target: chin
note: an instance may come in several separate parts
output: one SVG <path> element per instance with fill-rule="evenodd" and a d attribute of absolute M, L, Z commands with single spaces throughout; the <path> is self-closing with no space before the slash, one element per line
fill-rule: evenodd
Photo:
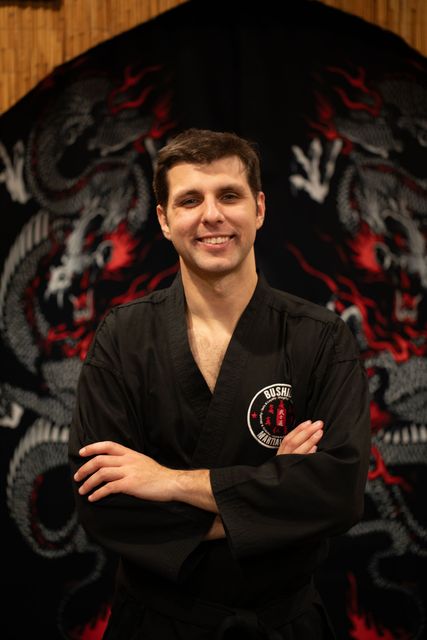
<path fill-rule="evenodd" d="M 203 266 L 199 265 L 196 271 L 203 277 L 213 277 L 226 276 L 230 274 L 239 272 L 241 264 L 234 265 L 230 264 L 223 264 L 221 265 L 215 265 Z"/>

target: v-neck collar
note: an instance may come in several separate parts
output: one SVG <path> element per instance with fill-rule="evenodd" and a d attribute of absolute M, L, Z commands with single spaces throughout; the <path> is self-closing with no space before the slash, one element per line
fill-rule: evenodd
<path fill-rule="evenodd" d="M 268 291 L 268 285 L 260 274 L 252 297 L 240 316 L 224 356 L 213 393 L 212 394 L 192 354 L 188 337 L 185 296 L 180 274 L 179 273 L 171 287 L 167 312 L 168 331 L 171 350 L 172 366 L 174 366 L 178 384 L 187 401 L 192 408 L 200 424 L 200 434 L 192 462 L 195 467 L 211 464 L 215 457 L 220 452 L 228 416 L 232 408 L 241 377 L 249 354 L 248 345 L 248 336 L 259 308 Z"/>

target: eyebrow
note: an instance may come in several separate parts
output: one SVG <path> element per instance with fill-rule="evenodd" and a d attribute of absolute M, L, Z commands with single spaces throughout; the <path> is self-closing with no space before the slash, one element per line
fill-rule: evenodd
<path fill-rule="evenodd" d="M 187 190 L 179 191 L 179 192 L 175 194 L 173 201 L 176 202 L 180 200 L 185 197 L 193 196 L 201 194 L 200 193 L 200 191 L 196 189 L 189 189 Z"/>
<path fill-rule="evenodd" d="M 201 190 L 197 189 L 190 189 L 181 191 L 175 194 L 173 201 L 174 203 L 177 202 L 183 198 L 188 197 L 200 195 Z M 230 183 L 222 186 L 217 190 L 217 193 L 223 193 L 228 191 L 232 191 L 236 192 L 240 194 L 244 193 L 244 190 L 241 185 L 234 183 Z"/>
<path fill-rule="evenodd" d="M 222 187 L 218 190 L 221 193 L 227 191 L 234 191 L 240 193 L 244 193 L 244 188 L 239 184 L 233 183 L 229 183 L 229 184 Z"/>

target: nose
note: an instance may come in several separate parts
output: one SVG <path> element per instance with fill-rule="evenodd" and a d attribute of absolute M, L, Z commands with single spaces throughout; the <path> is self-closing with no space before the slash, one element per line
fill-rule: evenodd
<path fill-rule="evenodd" d="M 206 224 L 213 224 L 224 221 L 224 216 L 220 205 L 215 198 L 206 198 L 204 202 L 202 213 L 202 221 Z"/>

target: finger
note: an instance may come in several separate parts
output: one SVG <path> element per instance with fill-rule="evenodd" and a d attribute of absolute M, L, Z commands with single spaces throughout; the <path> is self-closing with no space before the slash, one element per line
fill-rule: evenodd
<path fill-rule="evenodd" d="M 280 445 L 278 453 L 290 452 L 297 446 L 302 442 L 303 435 L 306 433 L 306 429 L 308 429 L 312 423 L 310 419 L 300 424 L 284 437 Z"/>
<path fill-rule="evenodd" d="M 317 421 L 311 424 L 311 421 L 306 421 L 308 422 L 305 427 L 305 422 L 298 426 L 300 427 L 297 432 L 294 430 L 286 436 L 283 440 L 281 444 L 287 451 L 295 452 L 295 448 L 296 449 L 305 442 L 318 430 L 323 427 L 323 421 Z"/>
<path fill-rule="evenodd" d="M 101 484 L 105 483 L 109 483 L 122 478 L 123 477 L 123 473 L 121 469 L 117 467 L 111 468 L 102 468 L 92 475 L 79 487 L 78 491 L 80 495 L 85 495 L 93 490 Z"/>
<path fill-rule="evenodd" d="M 122 457 L 115 456 L 109 455 L 99 455 L 82 465 L 77 471 L 74 475 L 74 481 L 82 481 L 88 476 L 94 473 L 99 469 L 103 467 L 116 467 L 122 465 Z"/>
<path fill-rule="evenodd" d="M 312 420 L 306 420 L 296 426 L 288 435 L 289 436 L 287 437 L 296 435 L 299 433 L 303 431 L 307 428 L 312 424 Z"/>
<path fill-rule="evenodd" d="M 288 442 L 294 446 L 298 446 L 310 437 L 315 432 L 319 429 L 323 427 L 323 422 L 319 420 L 314 422 L 308 421 L 308 424 L 304 426 L 303 422 L 297 430 L 292 430 L 285 438 Z"/>
<path fill-rule="evenodd" d="M 294 452 L 298 454 L 305 454 L 310 452 L 311 448 L 317 444 L 323 435 L 323 431 L 324 430 L 320 429 L 314 433 L 311 437 L 300 445 Z"/>
<path fill-rule="evenodd" d="M 102 454 L 112 454 L 119 455 L 124 453 L 127 448 L 120 444 L 110 441 L 99 441 L 101 442 L 92 443 L 83 447 L 79 451 L 79 456 L 85 457 L 97 455 Z"/>
<path fill-rule="evenodd" d="M 110 482 L 101 487 L 92 493 L 88 497 L 88 501 L 95 502 L 112 494 L 120 493 L 120 481 L 116 481 L 114 482 Z"/>

